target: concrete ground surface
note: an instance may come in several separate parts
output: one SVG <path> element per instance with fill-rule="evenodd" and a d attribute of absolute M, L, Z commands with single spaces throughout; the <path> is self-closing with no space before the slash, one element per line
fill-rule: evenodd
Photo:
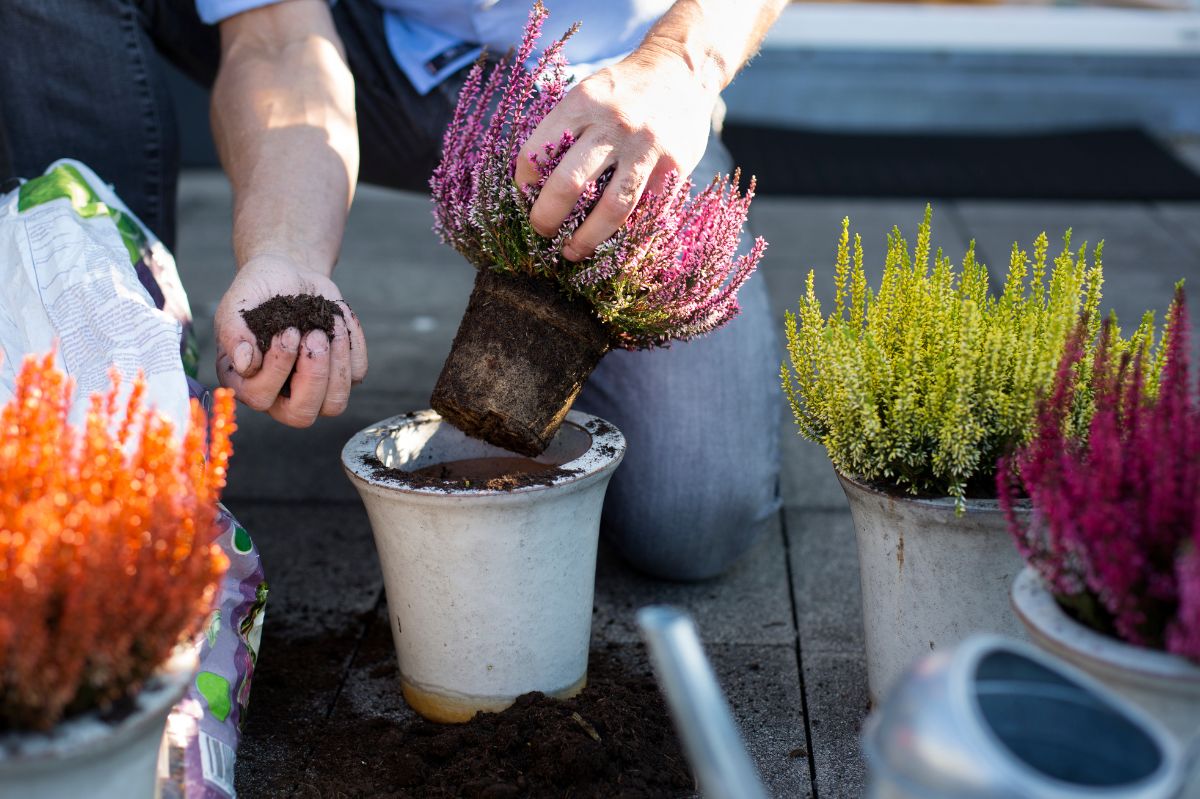
<path fill-rule="evenodd" d="M 240 797 L 315 796 L 305 777 L 321 771 L 321 727 L 340 714 L 404 714 L 396 686 L 380 686 L 358 656 L 383 604 L 380 573 L 365 513 L 339 465 L 340 448 L 351 434 L 375 420 L 425 406 L 469 294 L 472 270 L 432 235 L 427 197 L 363 188 L 354 204 L 336 280 L 364 323 L 370 349 L 370 372 L 343 415 L 302 431 L 289 429 L 243 408 L 226 502 L 260 547 L 271 589 L 263 643 L 236 780 Z M 594 639 L 618 647 L 635 647 L 634 609 L 649 603 L 671 602 L 692 612 L 769 792 L 775 797 L 858 797 L 864 793 L 865 770 L 856 738 L 868 709 L 856 556 L 848 508 L 821 449 L 798 438 L 789 422 L 784 430 L 783 508 L 758 546 L 722 578 L 698 584 L 667 584 L 639 576 L 602 548 L 596 587 Z M 1200 204 L 934 201 L 935 240 L 957 257 L 972 237 L 986 263 L 1003 269 L 1013 240 L 1028 244 L 1043 229 L 1054 239 L 1069 225 L 1077 242 L 1105 240 L 1105 302 L 1131 323 L 1147 308 L 1164 309 L 1178 277 L 1200 278 Z M 848 215 L 868 246 L 868 263 L 880 262 L 885 233 L 894 223 L 911 236 L 923 213 L 924 202 L 759 197 L 754 203 L 753 226 L 772 243 L 763 267 L 777 317 L 794 304 L 812 267 L 823 296 L 831 296 L 832 264 L 841 218 Z M 181 183 L 178 261 L 204 348 L 202 378 L 213 385 L 211 316 L 232 272 L 229 190 L 220 173 L 188 172 Z M 308 662 L 304 674 L 281 673 L 275 665 L 288 650 Z M 256 700 L 291 712 L 291 725 L 255 712 Z"/>

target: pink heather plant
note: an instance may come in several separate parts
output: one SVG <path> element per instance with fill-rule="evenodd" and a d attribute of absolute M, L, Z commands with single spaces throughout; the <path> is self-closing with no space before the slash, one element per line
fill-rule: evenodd
<path fill-rule="evenodd" d="M 570 131 L 541 147 L 541 154 L 530 159 L 540 177 L 536 184 L 518 188 L 513 181 L 521 148 L 544 117 L 564 96 L 569 85 L 562 48 L 578 24 L 543 51 L 532 70 L 526 70 L 548 14 L 539 1 L 533 8 L 516 56 L 500 61 L 486 77 L 482 62 L 473 68 L 461 91 L 455 113 L 444 137 L 442 160 L 431 180 L 436 232 L 479 269 L 554 280 L 567 295 L 588 301 L 611 332 L 614 344 L 630 349 L 647 348 L 698 336 L 720 327 L 738 313 L 737 292 L 757 266 L 767 243 L 758 237 L 749 252 L 739 257 L 736 252 L 756 183 L 752 178 L 745 194 L 738 193 L 739 174 L 715 180 L 693 196 L 691 181 L 672 173 L 657 192 L 646 191 L 629 220 L 588 259 L 574 264 L 561 257 L 561 248 L 596 203 L 611 177 L 611 170 L 588 185 L 567 220 L 553 238 L 540 237 L 530 225 L 529 212 L 547 178 L 575 141 Z"/>
<path fill-rule="evenodd" d="M 1093 415 L 1085 433 L 1072 437 L 1069 415 L 1074 404 L 1074 376 L 1083 366 L 1083 332 L 1075 333 L 1060 364 L 1053 392 L 1041 405 L 1035 435 L 1029 444 L 999 465 L 999 495 L 1021 554 L 1040 574 L 1049 588 L 1081 621 L 1136 645 L 1161 648 L 1200 662 L 1200 391 L 1193 391 L 1189 378 L 1189 326 L 1184 294 L 1180 286 L 1168 316 L 1167 331 L 1158 358 L 1150 358 L 1147 346 L 1120 356 L 1113 353 L 1111 332 L 1106 326 L 1092 366 Z M 1034 507 L 1033 521 L 1025 526 L 1011 512 L 1022 483 Z"/>

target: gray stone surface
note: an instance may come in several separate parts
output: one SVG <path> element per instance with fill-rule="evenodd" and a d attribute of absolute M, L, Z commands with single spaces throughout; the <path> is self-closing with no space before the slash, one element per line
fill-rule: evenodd
<path fill-rule="evenodd" d="M 794 645 L 762 646 L 709 644 L 706 648 L 719 682 L 727 697 L 747 748 L 770 795 L 795 799 L 812 796 L 808 749 L 801 688 L 797 673 L 797 651 Z"/>
<path fill-rule="evenodd" d="M 627 566 L 611 548 L 603 545 L 598 563 L 593 634 L 601 641 L 627 643 L 639 641 L 634 616 L 637 609 L 648 604 L 669 604 L 681 607 L 693 615 L 706 642 L 725 644 L 774 644 L 791 646 L 794 642 L 791 602 L 787 585 L 787 566 L 780 523 L 776 517 L 763 533 L 762 538 L 730 571 L 719 577 L 699 583 L 669 583 L 643 576 Z"/>
<path fill-rule="evenodd" d="M 816 795 L 822 799 L 859 799 L 865 795 L 866 769 L 860 753 L 859 738 L 863 721 L 868 712 L 865 662 L 862 653 L 805 652 L 802 665 L 811 736 L 811 751 L 816 777 Z"/>
<path fill-rule="evenodd" d="M 1098 203 L 969 201 L 957 203 L 964 223 L 977 239 L 979 249 L 992 269 L 994 282 L 999 282 L 1008 262 L 1012 242 L 1019 242 L 1024 250 L 1030 248 L 1036 236 L 1043 231 L 1050 237 L 1052 255 L 1061 249 L 1062 235 L 1068 228 L 1072 230 L 1072 248 L 1076 249 L 1086 242 L 1090 249 L 1103 239 L 1104 285 L 1104 310 L 1114 309 L 1126 329 L 1135 326 L 1146 309 L 1157 310 L 1159 320 L 1170 301 L 1175 281 L 1186 275 L 1200 275 L 1196 252 L 1184 239 L 1165 227 L 1150 205 L 1142 203 Z"/>
<path fill-rule="evenodd" d="M 858 559 L 852 520 L 847 509 L 828 511 L 789 505 L 784 511 L 791 575 L 800 643 L 805 657 L 817 651 L 861 655 L 863 648 L 862 605 L 859 588 Z"/>

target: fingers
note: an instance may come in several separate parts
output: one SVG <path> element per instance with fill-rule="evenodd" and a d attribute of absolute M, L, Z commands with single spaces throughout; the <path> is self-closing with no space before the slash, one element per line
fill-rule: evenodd
<path fill-rule="evenodd" d="M 237 374 L 246 378 L 256 375 L 262 367 L 263 357 L 255 342 L 255 338 L 241 317 L 240 313 L 235 311 L 231 314 L 225 315 L 217 329 L 219 352 L 229 353 L 229 363 Z"/>
<path fill-rule="evenodd" d="M 614 234 L 625 222 L 633 211 L 642 195 L 654 166 L 647 158 L 627 166 L 619 165 L 595 207 L 563 247 L 563 256 L 570 261 L 579 261 L 592 255 L 597 246 Z"/>
<path fill-rule="evenodd" d="M 308 427 L 314 422 L 320 412 L 328 391 L 331 372 L 331 345 L 329 337 L 322 330 L 312 330 L 305 335 L 295 362 L 295 370 L 291 377 L 289 397 L 278 396 L 268 410 L 271 417 L 284 424 L 295 427 Z"/>
<path fill-rule="evenodd" d="M 228 351 L 218 359 L 218 376 L 223 385 L 234 389 L 238 399 L 253 409 L 263 411 L 270 409 L 296 363 L 300 340 L 300 332 L 295 328 L 288 328 L 274 338 L 270 349 L 261 359 L 261 367 L 253 377 L 244 377 L 238 373 L 233 357 Z"/>
<path fill-rule="evenodd" d="M 561 162 L 547 180 L 530 212 L 530 221 L 536 232 L 543 237 L 550 238 L 554 236 L 571 211 L 589 181 L 596 180 L 611 163 L 612 145 L 606 143 L 596 144 L 586 141 L 580 141 L 569 150 Z"/>
<path fill-rule="evenodd" d="M 343 308 L 345 314 L 344 321 L 349 334 L 349 355 L 351 384 L 356 385 L 364 380 L 368 369 L 368 358 L 365 337 L 360 321 L 345 300 L 337 301 Z"/>
<path fill-rule="evenodd" d="M 324 398 L 319 411 L 321 416 L 336 416 L 343 412 L 348 404 L 352 380 L 350 337 L 346 323 L 342 318 L 335 317 L 335 330 L 330 346 L 329 378 Z"/>

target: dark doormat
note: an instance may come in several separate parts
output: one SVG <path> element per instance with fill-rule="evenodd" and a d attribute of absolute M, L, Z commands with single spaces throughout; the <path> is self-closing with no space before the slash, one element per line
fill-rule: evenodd
<path fill-rule="evenodd" d="M 729 123 L 722 136 L 744 174 L 757 175 L 759 191 L 763 194 L 848 197 L 997 198 L 1097 200 L 1200 200 L 1200 178 L 1183 162 L 1140 129 L 1127 129 L 1030 135 L 920 134 L 877 134 L 795 130 Z"/>

